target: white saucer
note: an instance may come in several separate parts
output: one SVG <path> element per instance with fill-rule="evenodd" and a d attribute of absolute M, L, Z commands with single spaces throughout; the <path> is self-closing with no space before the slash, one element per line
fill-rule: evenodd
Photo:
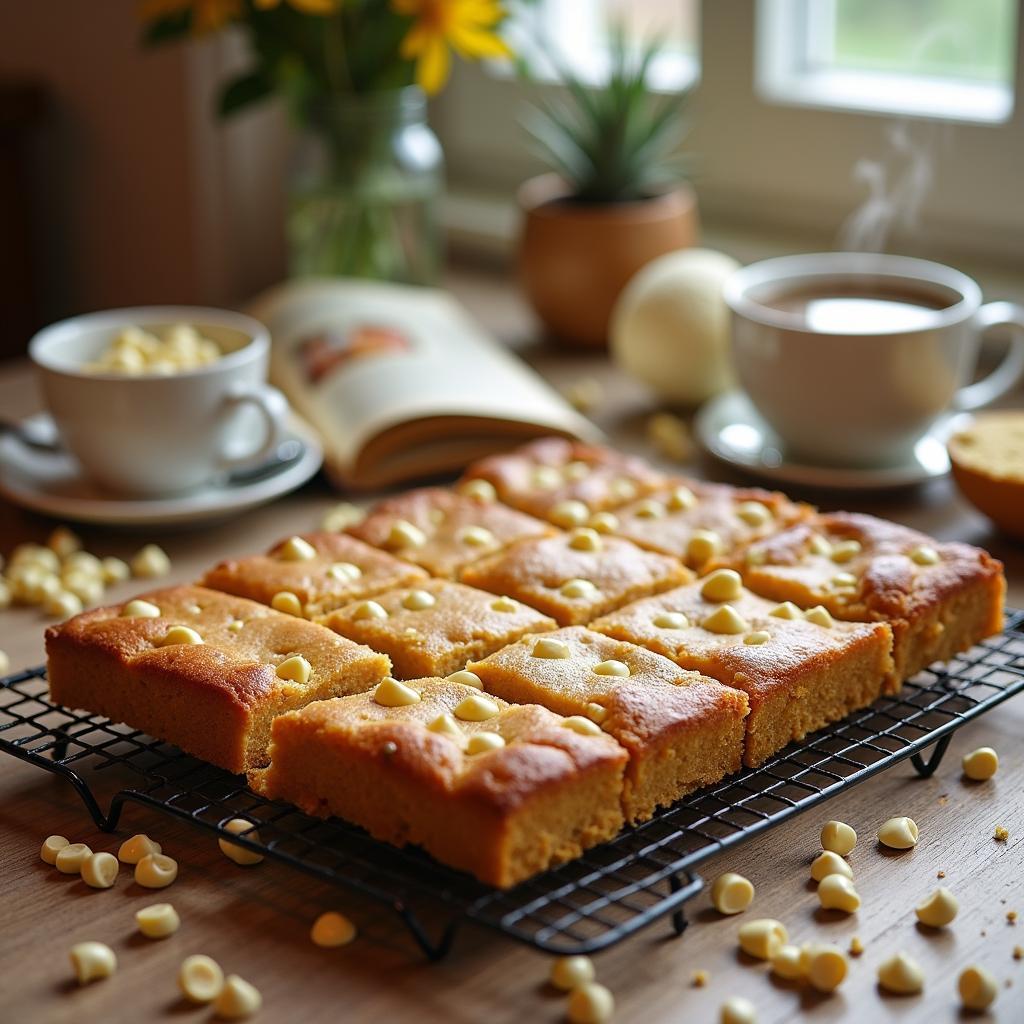
<path fill-rule="evenodd" d="M 308 425 L 292 416 L 284 437 L 299 440 L 304 448 L 301 456 L 268 477 L 249 483 L 230 485 L 211 484 L 185 495 L 156 499 L 122 499 L 104 491 L 85 476 L 76 460 L 70 454 L 41 452 L 28 447 L 12 433 L 0 438 L 0 495 L 21 506 L 61 520 L 117 526 L 164 526 L 192 524 L 224 518 L 266 503 L 299 487 L 314 475 L 322 463 L 323 453 L 320 441 Z M 49 415 L 40 413 L 25 422 L 38 433 L 49 433 L 53 430 Z"/>
<path fill-rule="evenodd" d="M 911 486 L 946 475 L 950 468 L 945 442 L 958 416 L 952 415 L 940 421 L 916 443 L 912 455 L 905 462 L 891 466 L 864 468 L 828 467 L 801 462 L 787 456 L 784 444 L 765 422 L 743 392 L 731 391 L 708 401 L 694 419 L 697 439 L 709 453 L 734 467 L 771 480 L 815 488 L 854 490 L 877 490 Z"/>

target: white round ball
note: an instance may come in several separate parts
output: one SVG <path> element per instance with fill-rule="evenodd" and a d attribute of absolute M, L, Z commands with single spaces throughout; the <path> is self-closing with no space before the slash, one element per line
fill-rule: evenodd
<path fill-rule="evenodd" d="M 633 277 L 617 301 L 610 325 L 611 354 L 624 369 L 651 387 L 660 398 L 693 406 L 732 386 L 733 380 L 729 352 L 730 316 L 722 294 L 725 281 L 739 266 L 738 262 L 721 252 L 705 249 L 686 249 L 667 254 L 650 262 Z"/>

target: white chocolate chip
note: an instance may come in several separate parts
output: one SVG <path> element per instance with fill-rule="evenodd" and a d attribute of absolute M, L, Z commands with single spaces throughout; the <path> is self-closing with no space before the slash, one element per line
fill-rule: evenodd
<path fill-rule="evenodd" d="M 751 882 L 743 876 L 733 872 L 727 872 L 716 879 L 711 890 L 711 899 L 713 905 L 718 912 L 727 915 L 733 915 L 745 911 L 753 901 L 755 894 L 755 889 Z"/>
<path fill-rule="evenodd" d="M 678 486 L 673 489 L 667 500 L 667 508 L 671 511 L 682 511 L 687 510 L 693 507 L 697 504 L 697 499 L 692 490 L 685 486 Z"/>
<path fill-rule="evenodd" d="M 507 596 L 501 596 L 491 602 L 490 606 L 492 610 L 502 613 L 512 613 L 517 611 L 520 606 L 515 600 Z"/>
<path fill-rule="evenodd" d="M 298 536 L 292 536 L 282 544 L 278 550 L 278 556 L 281 560 L 298 562 L 313 560 L 317 555 L 316 548 L 303 538 Z"/>
<path fill-rule="evenodd" d="M 66 526 L 62 525 L 55 528 L 51 533 L 47 541 L 47 546 L 59 559 L 64 559 L 83 547 L 81 539 Z"/>
<path fill-rule="evenodd" d="M 455 717 L 463 721 L 478 722 L 484 721 L 495 716 L 499 713 L 499 705 L 492 699 L 482 694 L 474 694 L 464 698 L 453 710 Z"/>
<path fill-rule="evenodd" d="M 64 620 L 81 613 L 83 609 L 83 602 L 77 595 L 69 591 L 61 590 L 47 599 L 44 606 L 46 613 L 51 616 Z"/>
<path fill-rule="evenodd" d="M 834 909 L 853 914 L 861 905 L 861 900 L 850 878 L 842 874 L 828 874 L 821 879 L 818 889 L 818 898 L 821 906 L 826 909 Z"/>
<path fill-rule="evenodd" d="M 589 957 L 581 955 L 559 957 L 553 962 L 550 974 L 550 982 L 557 989 L 568 992 L 594 979 L 596 973 L 593 963 Z"/>
<path fill-rule="evenodd" d="M 190 627 L 179 625 L 175 625 L 170 628 L 158 643 L 159 646 L 189 645 L 200 645 L 204 643 L 202 636 L 195 630 Z"/>
<path fill-rule="evenodd" d="M 378 705 L 386 707 L 396 707 L 407 706 L 420 703 L 421 695 L 418 690 L 389 676 L 385 676 L 374 690 L 374 700 Z"/>
<path fill-rule="evenodd" d="M 823 850 L 832 852 L 840 856 L 847 856 L 854 848 L 857 841 L 857 833 L 849 824 L 836 820 L 829 820 L 822 828 L 820 835 L 820 840 Z"/>
<path fill-rule="evenodd" d="M 102 580 L 103 576 L 103 569 L 101 560 L 97 556 L 85 551 L 77 550 L 63 558 L 61 569 L 62 575 L 71 572 L 79 572 L 92 578 Z"/>
<path fill-rule="evenodd" d="M 70 844 L 66 837 L 58 835 L 51 835 L 42 843 L 40 851 L 40 856 L 41 860 L 51 866 L 55 865 L 57 856 L 61 850 L 69 846 Z"/>
<path fill-rule="evenodd" d="M 780 977 L 786 980 L 800 980 L 804 975 L 801 951 L 799 947 L 787 943 L 781 947 L 771 961 L 772 971 Z"/>
<path fill-rule="evenodd" d="M 846 978 L 848 971 L 848 962 L 843 952 L 834 944 L 812 944 L 801 951 L 801 966 L 808 981 L 815 990 L 825 993 L 833 992 Z"/>
<path fill-rule="evenodd" d="M 312 667 L 307 659 L 301 655 L 292 655 L 277 665 L 275 673 L 278 678 L 304 685 L 308 683 L 312 675 Z"/>
<path fill-rule="evenodd" d="M 813 534 L 810 539 L 809 546 L 809 551 L 813 554 L 824 557 L 830 557 L 833 549 L 831 544 L 826 538 L 819 534 Z"/>
<path fill-rule="evenodd" d="M 745 635 L 743 639 L 744 644 L 750 646 L 758 646 L 768 642 L 771 638 L 771 634 L 766 631 L 754 631 Z"/>
<path fill-rule="evenodd" d="M 372 600 L 367 600 L 360 603 L 353 609 L 352 618 L 356 621 L 372 619 L 381 620 L 388 618 L 388 613 L 384 607 L 377 602 Z"/>
<path fill-rule="evenodd" d="M 581 735 L 590 736 L 600 735 L 602 732 L 600 726 L 587 717 L 575 715 L 564 718 L 562 726 Z"/>
<path fill-rule="evenodd" d="M 357 506 L 348 502 L 342 502 L 327 510 L 324 514 L 321 521 L 321 529 L 330 532 L 340 532 L 361 522 L 365 517 L 365 512 Z"/>
<path fill-rule="evenodd" d="M 920 923 L 933 928 L 941 928 L 951 923 L 955 918 L 958 912 L 959 906 L 957 899 L 947 887 L 939 887 L 924 901 L 915 908 L 915 913 Z"/>
<path fill-rule="evenodd" d="M 834 621 L 828 610 L 823 605 L 818 605 L 804 612 L 804 618 L 808 621 L 824 628 L 830 628 L 834 626 Z"/>
<path fill-rule="evenodd" d="M 65 874 L 80 874 L 82 865 L 93 852 L 85 843 L 73 843 L 65 846 L 57 851 L 54 861 L 58 871 Z"/>
<path fill-rule="evenodd" d="M 842 564 L 850 561 L 862 550 L 862 546 L 858 541 L 850 539 L 841 541 L 832 546 L 830 556 L 833 562 Z"/>
<path fill-rule="evenodd" d="M 893 849 L 909 849 L 917 844 L 919 837 L 919 830 L 917 825 L 911 818 L 903 816 L 888 819 L 878 830 L 878 841 L 882 844 Z"/>
<path fill-rule="evenodd" d="M 795 620 L 803 618 L 803 612 L 792 602 L 786 601 L 776 606 L 767 613 L 771 616 L 791 620 Z"/>
<path fill-rule="evenodd" d="M 587 505 L 581 501 L 571 499 L 556 503 L 549 512 L 549 520 L 556 525 L 566 529 L 582 526 L 587 522 L 590 516 L 590 511 Z"/>
<path fill-rule="evenodd" d="M 543 637 L 537 639 L 532 650 L 532 656 L 537 658 L 552 659 L 567 659 L 571 657 L 571 650 L 565 642 L 555 638 Z"/>
<path fill-rule="evenodd" d="M 630 667 L 625 663 L 618 660 L 611 659 L 602 662 L 594 666 L 592 671 L 596 674 L 600 675 L 609 676 L 626 677 L 630 675 Z"/>
<path fill-rule="evenodd" d="M 771 960 L 788 941 L 788 931 L 782 923 L 774 919 L 756 919 L 742 924 L 738 931 L 738 938 L 741 949 L 750 956 L 763 960 Z"/>
<path fill-rule="evenodd" d="M 749 629 L 749 625 L 730 604 L 723 604 L 711 614 L 705 618 L 701 624 L 704 629 L 717 634 L 733 635 L 745 632 Z"/>
<path fill-rule="evenodd" d="M 101 600 L 103 593 L 103 584 L 101 579 L 78 571 L 73 571 L 65 574 L 61 581 L 52 576 L 46 577 L 40 581 L 33 603 L 44 603 L 47 599 L 56 595 L 62 587 L 77 597 L 84 605 L 91 606 L 97 604 Z"/>
<path fill-rule="evenodd" d="M 757 566 L 766 565 L 768 558 L 767 552 L 761 548 L 750 548 L 745 553 L 744 557 L 745 563 L 749 566 Z"/>
<path fill-rule="evenodd" d="M 506 742 L 500 734 L 490 731 L 481 730 L 472 734 L 467 741 L 466 750 L 467 755 L 474 755 L 499 749 L 505 746 Z"/>
<path fill-rule="evenodd" d="M 165 575 L 170 571 L 171 563 L 165 552 L 158 546 L 154 544 L 148 544 L 138 551 L 133 557 L 130 563 L 133 576 L 140 578 L 155 578 Z"/>
<path fill-rule="evenodd" d="M 146 937 L 152 939 L 158 939 L 166 937 L 176 932 L 180 926 L 180 918 L 171 903 L 157 903 L 138 910 L 135 914 L 138 930 Z"/>
<path fill-rule="evenodd" d="M 271 606 L 274 610 L 297 617 L 303 617 L 303 607 L 301 602 L 297 595 L 289 591 L 282 591 L 273 595 L 271 602 Z"/>
<path fill-rule="evenodd" d="M 593 600 L 600 593 L 598 588 L 589 580 L 578 578 L 574 578 L 564 583 L 560 588 L 560 594 L 565 597 L 572 599 L 576 599 Z"/>
<path fill-rule="evenodd" d="M 178 873 L 178 864 L 174 859 L 161 853 L 145 855 L 135 866 L 134 879 L 137 885 L 147 888 L 165 888 L 174 882 Z"/>
<path fill-rule="evenodd" d="M 639 518 L 650 519 L 662 518 L 665 514 L 665 506 L 653 499 L 646 499 L 638 504 L 633 510 L 634 515 Z"/>
<path fill-rule="evenodd" d="M 819 883 L 830 874 L 838 874 L 852 880 L 853 872 L 849 864 L 838 854 L 829 850 L 825 850 L 815 858 L 811 865 L 811 878 Z"/>
<path fill-rule="evenodd" d="M 715 602 L 723 602 L 738 599 L 743 593 L 742 580 L 738 573 L 730 569 L 720 569 L 710 574 L 704 581 L 701 588 L 701 594 L 704 599 Z"/>
<path fill-rule="evenodd" d="M 992 778 L 998 770 L 999 762 L 997 753 L 992 747 L 982 747 L 965 754 L 962 760 L 962 769 L 965 776 L 974 781 L 984 781 Z"/>
<path fill-rule="evenodd" d="M 602 723 L 607 717 L 608 713 L 607 708 L 596 702 L 589 702 L 585 707 L 585 713 L 587 718 L 598 724 Z"/>
<path fill-rule="evenodd" d="M 255 851 L 235 843 L 230 842 L 222 838 L 218 838 L 218 845 L 222 853 L 229 859 L 241 866 L 250 866 L 258 864 L 264 860 L 263 855 Z M 259 833 L 254 827 L 254 823 L 246 819 L 234 818 L 224 824 L 223 828 L 229 832 L 236 835 L 244 833 L 246 838 L 255 842 L 259 842 Z"/>
<path fill-rule="evenodd" d="M 496 501 L 497 495 L 494 485 L 485 479 L 473 479 L 466 481 L 459 485 L 458 492 L 464 496 L 481 503 L 492 503 Z"/>
<path fill-rule="evenodd" d="M 720 537 L 716 532 L 705 529 L 697 529 L 692 534 L 687 544 L 686 553 L 687 560 L 702 565 L 721 552 L 723 544 Z"/>
<path fill-rule="evenodd" d="M 740 996 L 732 996 L 723 1003 L 720 1009 L 719 1018 L 720 1024 L 757 1024 L 756 1006 L 749 1000 Z"/>
<path fill-rule="evenodd" d="M 940 561 L 940 557 L 935 548 L 925 545 L 921 545 L 913 549 L 908 555 L 914 563 L 923 566 L 935 565 Z"/>
<path fill-rule="evenodd" d="M 620 523 L 618 518 L 614 513 L 606 511 L 602 511 L 591 516 L 587 523 L 590 528 L 601 534 L 613 534 L 619 529 Z"/>
<path fill-rule="evenodd" d="M 570 994 L 567 1009 L 567 1018 L 571 1024 L 606 1024 L 611 1020 L 614 1013 L 614 999 L 611 993 L 606 987 L 595 982 L 587 982 L 576 987 Z"/>
<path fill-rule="evenodd" d="M 465 740 L 465 735 L 454 718 L 450 713 L 445 712 L 438 716 L 428 724 L 427 728 L 431 731 L 457 740 L 461 742 Z"/>
<path fill-rule="evenodd" d="M 425 610 L 432 607 L 436 604 L 436 599 L 434 595 L 428 591 L 420 589 L 415 589 L 406 594 L 402 601 L 402 606 L 408 610 Z"/>
<path fill-rule="evenodd" d="M 594 530 L 588 527 L 580 527 L 573 530 L 569 537 L 569 546 L 575 550 L 590 552 L 596 552 L 602 549 L 603 543 L 599 534 Z"/>
<path fill-rule="evenodd" d="M 736 508 L 736 515 L 747 524 L 753 527 L 759 527 L 764 525 L 772 519 L 772 513 L 763 503 L 755 501 L 743 501 Z"/>
<path fill-rule="evenodd" d="M 563 470 L 563 476 L 567 481 L 576 482 L 585 478 L 591 474 L 591 468 L 586 462 L 579 460 L 575 460 L 566 464 Z"/>
<path fill-rule="evenodd" d="M 360 567 L 350 562 L 342 561 L 340 562 L 332 563 L 327 570 L 327 574 L 332 578 L 340 582 L 351 582 L 362 577 L 362 571 Z"/>
<path fill-rule="evenodd" d="M 151 602 L 139 599 L 132 599 L 121 608 L 120 617 L 155 618 L 161 616 L 161 609 Z"/>
<path fill-rule="evenodd" d="M 470 525 L 461 530 L 458 538 L 460 542 L 468 546 L 475 547 L 486 547 L 495 543 L 495 539 L 493 534 L 490 530 L 478 525 Z"/>
<path fill-rule="evenodd" d="M 534 467 L 532 474 L 532 481 L 534 486 L 542 490 L 552 490 L 560 486 L 563 479 L 561 473 L 553 466 L 541 464 Z"/>
<path fill-rule="evenodd" d="M 924 974 L 917 962 L 908 955 L 901 952 L 889 958 L 879 965 L 877 972 L 879 984 L 888 991 L 896 994 L 907 995 L 920 993 L 924 986 Z"/>
<path fill-rule="evenodd" d="M 117 959 L 112 949 L 103 943 L 92 941 L 75 944 L 70 951 L 70 958 L 78 983 L 85 984 L 95 980 L 109 978 L 117 969 Z"/>
<path fill-rule="evenodd" d="M 666 611 L 658 614 L 652 621 L 653 625 L 658 628 L 669 629 L 684 629 L 689 626 L 689 622 L 687 618 L 683 613 L 677 612 Z"/>
<path fill-rule="evenodd" d="M 853 588 L 857 586 L 858 580 L 855 574 L 843 572 L 834 575 L 831 580 L 832 584 L 837 588 Z"/>
<path fill-rule="evenodd" d="M 334 948 L 346 945 L 352 942 L 357 934 L 357 930 L 353 922 L 343 914 L 333 911 L 329 911 L 320 915 L 313 924 L 310 935 L 313 943 L 319 947 L 328 948 Z"/>
<path fill-rule="evenodd" d="M 227 629 L 233 633 L 239 633 L 244 627 L 245 623 L 241 620 L 236 619 L 229 622 Z"/>
<path fill-rule="evenodd" d="M 119 869 L 118 859 L 108 852 L 99 852 L 87 857 L 82 863 L 80 873 L 83 880 L 92 888 L 103 889 L 111 888 L 116 881 Z"/>
<path fill-rule="evenodd" d="M 973 1011 L 984 1011 L 993 1003 L 998 994 L 999 987 L 996 978 L 985 968 L 975 965 L 969 965 L 959 974 L 957 986 L 962 1005 L 967 1009 Z"/>
<path fill-rule="evenodd" d="M 451 681 L 478 689 L 483 689 L 483 684 L 481 678 L 475 673 L 469 670 L 463 669 L 450 674 L 446 678 Z"/>
<path fill-rule="evenodd" d="M 422 530 L 408 521 L 399 519 L 393 523 L 386 541 L 388 547 L 396 549 L 408 547 L 419 547 L 425 545 L 426 537 Z"/>
<path fill-rule="evenodd" d="M 199 953 L 186 958 L 179 967 L 178 978 L 178 985 L 185 998 L 194 1003 L 201 1004 L 212 1002 L 220 993 L 224 984 L 224 975 L 218 963 L 209 957 Z"/>
<path fill-rule="evenodd" d="M 0 648 L 0 675 L 4 675 L 9 671 L 10 665 L 10 659 L 7 653 Z"/>

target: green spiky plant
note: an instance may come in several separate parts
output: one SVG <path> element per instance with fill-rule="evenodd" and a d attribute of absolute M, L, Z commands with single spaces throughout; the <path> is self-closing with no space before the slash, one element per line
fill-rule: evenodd
<path fill-rule="evenodd" d="M 633 201 L 651 197 L 679 183 L 685 177 L 683 160 L 677 152 L 686 130 L 685 101 L 681 95 L 657 95 L 646 86 L 651 65 L 664 43 L 656 39 L 638 50 L 629 47 L 620 28 L 612 31 L 609 70 L 606 80 L 597 86 L 589 85 L 554 55 L 548 54 L 566 91 L 561 99 L 536 99 L 524 123 L 542 159 L 568 183 L 573 201 L 602 204 Z"/>

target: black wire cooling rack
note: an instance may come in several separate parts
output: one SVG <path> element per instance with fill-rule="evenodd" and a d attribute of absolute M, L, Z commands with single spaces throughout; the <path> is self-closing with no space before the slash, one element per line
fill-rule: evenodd
<path fill-rule="evenodd" d="M 231 835 L 233 841 L 324 880 L 359 891 L 389 906 L 402 918 L 425 955 L 436 960 L 450 950 L 458 925 L 469 919 L 549 953 L 594 953 L 667 916 L 678 933 L 686 926 L 682 905 L 703 887 L 695 868 L 722 849 L 735 846 L 908 757 L 925 777 L 935 771 L 955 729 L 1024 689 L 1024 612 L 1009 612 L 1005 630 L 946 665 L 923 671 L 894 696 L 790 745 L 760 768 L 740 772 L 689 797 L 573 861 L 505 891 L 489 888 L 413 849 L 396 850 L 339 819 L 321 820 L 251 793 L 242 778 L 204 764 L 170 746 L 100 717 L 69 711 L 48 701 L 44 669 L 29 670 L 0 681 L 0 749 L 70 781 L 100 829 L 115 831 L 126 803 L 143 804 L 225 837 L 224 823 L 235 817 L 247 818 L 258 828 L 259 838 Z M 426 927 L 440 916 L 441 927 Z M 927 761 L 923 751 L 935 745 Z"/>

